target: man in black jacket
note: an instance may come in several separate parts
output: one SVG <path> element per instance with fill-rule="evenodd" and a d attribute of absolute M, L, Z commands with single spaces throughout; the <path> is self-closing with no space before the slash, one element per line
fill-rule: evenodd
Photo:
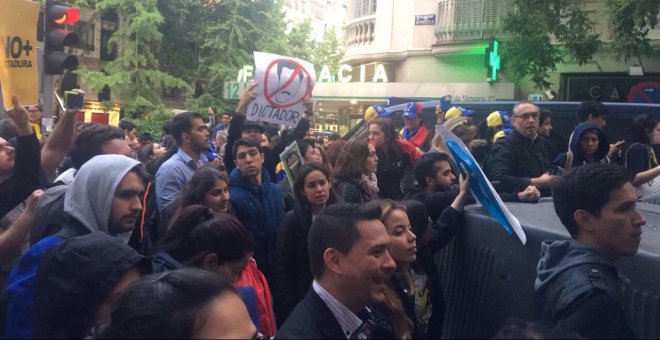
<path fill-rule="evenodd" d="M 427 210 L 432 220 L 436 222 L 445 209 L 450 206 L 459 194 L 459 188 L 454 185 L 457 177 L 453 174 L 449 155 L 441 152 L 432 152 L 423 155 L 418 159 L 414 169 L 414 174 L 419 186 L 416 190 L 408 192 L 405 197 L 407 199 L 417 200 L 425 204 Z M 538 201 L 540 193 L 534 186 L 528 186 L 525 190 L 515 193 L 500 193 L 502 200 L 506 202 L 527 202 L 534 203 Z M 472 204 L 477 201 L 468 193 L 466 204 Z"/>
<path fill-rule="evenodd" d="M 490 162 L 485 166 L 486 174 L 491 181 L 501 181 L 498 191 L 509 192 L 520 192 L 530 185 L 540 188 L 542 196 L 549 196 L 550 188 L 557 177 L 547 173 L 553 169 L 550 141 L 538 135 L 540 111 L 537 105 L 527 101 L 521 101 L 514 106 L 512 118 L 514 129 L 511 134 L 497 140 L 494 145 L 489 156 Z"/>
<path fill-rule="evenodd" d="M 388 251 L 390 240 L 384 225 L 380 220 L 380 208 L 376 205 L 369 205 L 362 207 L 352 204 L 339 203 L 328 207 L 313 223 L 308 238 L 308 245 L 311 269 L 314 280 L 306 296 L 295 308 L 278 332 L 277 338 L 335 339 L 344 338 L 364 338 L 369 335 L 374 336 L 389 328 L 389 324 L 376 317 L 377 313 L 366 306 L 385 301 L 386 284 L 396 265 Z"/>
<path fill-rule="evenodd" d="M 633 338 L 634 334 L 628 323 L 623 306 L 619 274 L 614 264 L 621 256 L 632 256 L 636 254 L 641 240 L 642 226 L 647 222 L 636 208 L 637 197 L 623 167 L 616 165 L 588 164 L 574 169 L 562 178 L 554 187 L 553 196 L 555 211 L 574 240 L 546 241 L 542 243 L 542 255 L 537 268 L 535 307 L 536 316 L 544 323 L 557 324 L 560 328 L 574 331 L 586 338 Z"/>

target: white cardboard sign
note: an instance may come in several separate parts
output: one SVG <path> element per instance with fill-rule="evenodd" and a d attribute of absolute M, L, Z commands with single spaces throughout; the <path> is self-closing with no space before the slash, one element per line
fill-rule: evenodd
<path fill-rule="evenodd" d="M 255 66 L 255 80 L 257 84 L 254 90 L 255 98 L 247 107 L 247 119 L 251 121 L 262 121 L 294 127 L 298 125 L 303 116 L 305 108 L 304 101 L 311 95 L 316 79 L 313 64 L 303 60 L 262 52 L 254 52 Z"/>

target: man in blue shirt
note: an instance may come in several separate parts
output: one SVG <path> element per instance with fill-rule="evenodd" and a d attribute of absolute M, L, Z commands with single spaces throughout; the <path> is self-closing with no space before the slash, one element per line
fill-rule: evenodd
<path fill-rule="evenodd" d="M 208 161 L 204 154 L 208 148 L 208 141 L 209 133 L 204 123 L 200 114 L 196 112 L 184 112 L 175 116 L 172 121 L 171 128 L 172 133 L 179 147 L 178 152 L 174 155 L 161 166 L 157 172 L 155 178 L 155 185 L 158 210 L 162 216 L 169 205 L 176 199 L 178 194 L 193 175 L 196 169 Z"/>

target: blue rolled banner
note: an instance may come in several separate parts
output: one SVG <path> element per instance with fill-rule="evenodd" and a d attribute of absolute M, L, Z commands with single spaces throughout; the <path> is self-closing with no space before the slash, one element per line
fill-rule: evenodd
<path fill-rule="evenodd" d="M 471 192 L 476 199 L 486 210 L 509 234 L 515 234 L 524 245 L 526 242 L 526 235 L 517 218 L 513 216 L 501 199 L 499 195 L 494 189 L 477 162 L 462 141 L 456 136 L 445 128 L 442 124 L 438 124 L 435 131 L 440 134 L 443 138 L 447 147 L 461 172 L 464 175 L 468 172 L 472 174 L 470 185 Z"/>

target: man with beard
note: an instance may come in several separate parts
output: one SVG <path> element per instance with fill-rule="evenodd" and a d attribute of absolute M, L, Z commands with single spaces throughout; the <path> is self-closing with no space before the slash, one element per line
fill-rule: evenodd
<path fill-rule="evenodd" d="M 263 166 L 264 160 L 263 150 L 258 139 L 249 137 L 237 140 L 233 148 L 233 156 L 237 167 L 230 172 L 229 184 L 230 202 L 235 211 L 238 218 L 253 234 L 255 240 L 254 251 L 254 257 L 259 268 L 267 278 L 271 278 L 275 252 L 277 231 L 284 212 L 284 201 L 282 191 L 278 185 L 270 181 L 269 174 Z"/>
<path fill-rule="evenodd" d="M 196 169 L 207 162 L 207 158 L 204 154 L 209 148 L 208 143 L 209 133 L 207 127 L 204 123 L 200 114 L 196 112 L 182 112 L 175 116 L 172 121 L 170 128 L 173 136 L 179 146 L 178 152 L 161 165 L 155 176 L 155 183 L 157 202 L 157 207 L 161 215 L 166 215 L 166 208 L 176 199 L 178 194 L 193 175 Z"/>
<path fill-rule="evenodd" d="M 510 134 L 498 139 L 493 146 L 490 156 L 490 164 L 486 166 L 486 173 L 491 181 L 499 181 L 498 191 L 507 192 L 517 192 L 525 190 L 530 185 L 539 188 L 542 196 L 549 196 L 552 185 L 558 178 L 548 173 L 553 168 L 550 141 L 538 135 L 540 110 L 534 103 L 527 101 L 521 101 L 514 106 L 512 118 L 512 122 L 514 129 Z"/>
<path fill-rule="evenodd" d="M 142 163 L 122 155 L 99 155 L 86 162 L 78 171 L 73 181 L 67 188 L 64 198 L 64 212 L 68 218 L 56 234 L 44 238 L 30 247 L 26 254 L 21 257 L 10 273 L 6 286 L 7 300 L 6 336 L 12 338 L 31 338 L 34 305 L 35 276 L 42 257 L 50 247 L 66 239 L 98 231 L 118 237 L 127 242 L 142 209 L 141 200 L 144 191 L 147 174 Z M 34 223 L 46 223 L 46 221 L 39 220 Z"/>

